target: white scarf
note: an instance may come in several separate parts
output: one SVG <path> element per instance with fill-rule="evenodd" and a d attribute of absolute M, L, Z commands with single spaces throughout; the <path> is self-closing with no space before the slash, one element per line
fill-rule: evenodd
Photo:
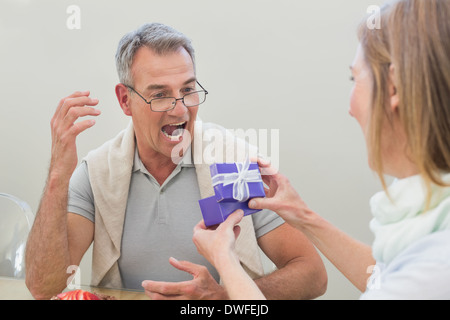
<path fill-rule="evenodd" d="M 429 209 L 425 212 L 426 200 L 426 190 L 424 182 L 420 175 L 416 175 L 403 179 L 394 181 L 392 185 L 388 188 L 388 193 L 393 201 L 391 201 L 385 191 L 374 194 L 370 201 L 371 210 L 374 217 L 370 224 L 371 229 L 375 235 L 375 239 L 372 247 L 374 257 L 378 262 L 389 263 L 404 249 L 417 240 L 431 233 L 447 229 L 450 229 L 450 187 L 439 187 L 435 185 L 432 186 L 432 196 Z M 447 183 L 450 182 L 450 173 L 443 176 L 443 181 Z"/>

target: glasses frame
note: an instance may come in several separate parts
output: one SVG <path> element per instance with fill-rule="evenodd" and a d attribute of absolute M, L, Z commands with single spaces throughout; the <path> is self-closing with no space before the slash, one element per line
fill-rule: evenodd
<path fill-rule="evenodd" d="M 173 110 L 176 107 L 177 101 L 181 100 L 184 106 L 188 108 L 197 106 L 205 102 L 206 100 L 206 96 L 208 92 L 196 79 L 196 82 L 200 87 L 203 90 L 200 90 L 186 94 L 183 97 L 179 98 L 172 97 L 156 98 L 149 100 L 149 101 L 145 99 L 142 95 L 131 86 L 124 84 L 126 87 L 136 93 L 145 103 L 149 105 L 151 110 L 154 112 L 165 112 Z M 196 105 L 192 106 L 186 106 L 186 105 L 184 101 L 185 96 L 193 94 L 199 92 L 204 92 L 205 94 L 205 100 L 202 102 Z M 160 100 L 162 99 L 175 99 L 175 102 L 171 108 L 164 110 L 153 110 L 151 103 L 152 101 L 156 100 Z"/>

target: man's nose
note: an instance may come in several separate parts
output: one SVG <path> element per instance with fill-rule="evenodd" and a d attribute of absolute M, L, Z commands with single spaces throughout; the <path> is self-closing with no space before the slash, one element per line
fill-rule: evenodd
<path fill-rule="evenodd" d="M 184 115 L 187 111 L 187 107 L 184 105 L 183 98 L 178 98 L 180 99 L 176 99 L 175 103 L 175 107 L 171 110 L 168 112 L 172 115 L 176 115 L 176 116 L 180 115 Z"/>

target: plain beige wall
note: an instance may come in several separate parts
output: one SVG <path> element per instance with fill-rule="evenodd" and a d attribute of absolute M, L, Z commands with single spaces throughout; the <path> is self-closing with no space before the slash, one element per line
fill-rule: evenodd
<path fill-rule="evenodd" d="M 114 56 L 117 44 L 123 34 L 147 22 L 161 22 L 175 27 L 190 37 L 196 50 L 198 79 L 210 93 L 199 114 L 204 121 L 216 122 L 230 129 L 278 129 L 280 136 L 279 150 L 280 170 L 287 175 L 309 206 L 343 230 L 367 244 L 373 239 L 368 226 L 371 217 L 368 204 L 370 197 L 381 188 L 377 178 L 367 167 L 366 147 L 358 124 L 348 113 L 350 87 L 349 70 L 357 46 L 356 27 L 370 5 L 381 5 L 383 1 L 367 0 L 326 0 L 314 1 L 284 0 L 175 0 L 171 1 L 43 0 L 0 0 L 0 84 L 1 118 L 0 191 L 13 194 L 25 200 L 36 212 L 45 182 L 50 156 L 50 120 L 59 100 L 77 90 L 91 90 L 93 97 L 99 98 L 102 114 L 94 127 L 78 138 L 79 159 L 90 150 L 112 137 L 128 123 L 129 119 L 121 113 L 113 89 L 118 80 L 115 69 Z M 356 299 L 360 293 L 326 260 L 329 277 L 328 290 L 323 299 Z M 69 30 L 66 25 L 69 5 L 76 5 L 80 7 L 81 29 Z"/>

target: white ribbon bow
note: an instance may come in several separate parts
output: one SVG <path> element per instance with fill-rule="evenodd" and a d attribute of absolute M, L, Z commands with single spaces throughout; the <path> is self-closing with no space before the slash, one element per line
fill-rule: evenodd
<path fill-rule="evenodd" d="M 212 177 L 212 181 L 213 187 L 221 183 L 224 187 L 228 185 L 233 184 L 233 198 L 239 202 L 244 202 L 248 200 L 250 196 L 250 193 L 248 183 L 251 182 L 258 182 L 262 181 L 260 173 L 258 169 L 249 170 L 250 160 L 246 159 L 245 163 L 235 163 L 238 172 L 217 174 Z"/>

